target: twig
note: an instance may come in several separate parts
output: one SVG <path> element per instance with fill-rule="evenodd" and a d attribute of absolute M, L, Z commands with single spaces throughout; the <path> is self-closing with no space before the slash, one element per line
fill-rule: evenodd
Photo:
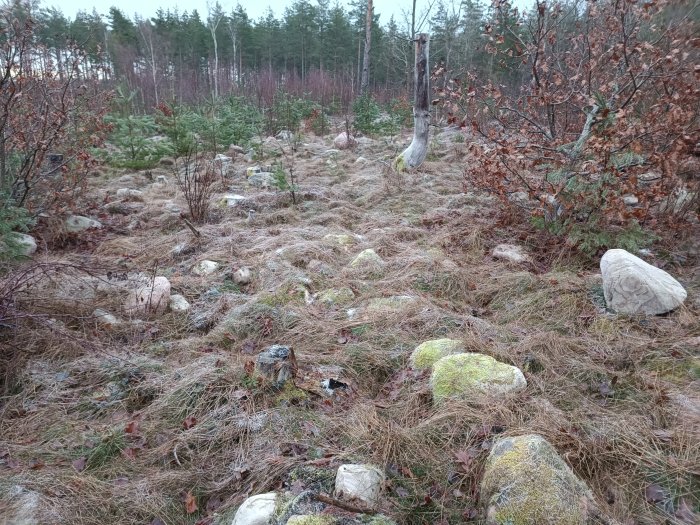
<path fill-rule="evenodd" d="M 181 215 L 182 220 L 183 220 L 188 227 L 195 236 L 197 238 L 201 238 L 201 234 L 187 218 Z"/>
<path fill-rule="evenodd" d="M 377 514 L 375 510 L 350 504 L 331 497 L 327 495 L 322 493 L 317 493 L 319 494 L 314 494 L 314 498 L 319 501 L 323 503 L 337 507 L 350 512 L 366 514 L 370 515 Z"/>

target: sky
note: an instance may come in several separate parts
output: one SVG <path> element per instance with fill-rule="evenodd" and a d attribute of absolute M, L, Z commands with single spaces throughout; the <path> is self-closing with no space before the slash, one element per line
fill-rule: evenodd
<path fill-rule="evenodd" d="M 126 0 L 99 2 L 98 13 L 106 15 L 110 6 L 114 5 L 120 8 L 124 14 L 132 18 L 136 13 L 143 18 L 152 17 L 158 8 L 164 9 L 178 7 L 179 12 L 197 10 L 204 19 L 208 10 L 208 0 L 152 0 L 145 2 L 141 0 Z M 293 3 L 293 0 L 218 0 L 225 12 L 229 12 L 239 3 L 243 6 L 247 13 L 253 20 L 257 20 L 267 12 L 267 7 L 271 7 L 277 18 L 281 18 L 286 7 Z M 375 13 L 380 14 L 380 23 L 385 24 L 393 14 L 399 26 L 404 19 L 404 12 L 410 12 L 413 0 L 374 0 Z M 41 0 L 41 7 L 57 6 L 68 18 L 74 18 L 76 13 L 80 10 L 91 12 L 96 5 L 95 0 L 64 0 L 59 3 L 51 0 Z M 437 3 L 436 0 L 417 0 L 417 8 L 419 13 L 424 10 L 432 3 Z M 526 4 L 529 0 L 515 0 L 515 6 Z M 459 0 L 444 0 L 448 5 L 452 2 L 459 6 Z M 339 4 L 347 6 L 347 0 L 339 0 Z M 217 0 L 209 0 L 210 5 Z"/>

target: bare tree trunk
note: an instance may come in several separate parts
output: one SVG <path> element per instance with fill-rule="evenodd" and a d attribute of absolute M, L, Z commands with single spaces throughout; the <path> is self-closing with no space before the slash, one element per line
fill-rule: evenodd
<path fill-rule="evenodd" d="M 423 162 L 427 154 L 429 131 L 430 116 L 428 100 L 429 90 L 428 60 L 429 54 L 429 34 L 421 33 L 416 36 L 415 43 L 414 99 L 414 134 L 412 142 L 406 150 L 395 159 L 394 166 L 397 171 L 402 171 L 420 166 Z"/>
<path fill-rule="evenodd" d="M 367 4 L 366 23 L 365 43 L 364 48 L 363 62 L 362 75 L 360 87 L 360 94 L 362 95 L 366 94 L 369 86 L 369 72 L 370 58 L 371 38 L 371 34 L 373 14 L 373 0 L 368 0 Z"/>

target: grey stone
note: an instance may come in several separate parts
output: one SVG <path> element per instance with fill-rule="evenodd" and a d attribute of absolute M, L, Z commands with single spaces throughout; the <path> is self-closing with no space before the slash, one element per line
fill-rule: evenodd
<path fill-rule="evenodd" d="M 603 281 L 603 289 L 606 302 L 609 308 L 619 313 L 656 315 L 666 313 L 680 306 L 686 299 L 687 293 L 680 283 L 666 272 L 621 249 L 613 249 L 607 251 L 601 259 L 600 265 Z"/>

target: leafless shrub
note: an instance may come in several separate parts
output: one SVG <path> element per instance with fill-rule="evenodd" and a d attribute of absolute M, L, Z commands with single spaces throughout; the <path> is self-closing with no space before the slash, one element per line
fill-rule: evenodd
<path fill-rule="evenodd" d="M 184 195 L 192 220 L 196 222 L 202 222 L 206 220 L 209 211 L 210 201 L 217 178 L 215 168 L 212 163 L 206 161 L 203 154 L 199 152 L 197 148 L 193 147 L 182 157 L 176 160 L 173 168 L 177 183 Z"/>

